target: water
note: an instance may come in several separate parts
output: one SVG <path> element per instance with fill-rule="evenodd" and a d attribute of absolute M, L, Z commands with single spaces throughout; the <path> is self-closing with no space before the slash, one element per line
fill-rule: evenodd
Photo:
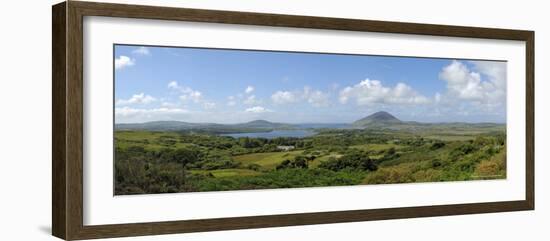
<path fill-rule="evenodd" d="M 271 139 L 279 137 L 294 137 L 299 138 L 311 136 L 316 134 L 316 132 L 309 130 L 272 130 L 274 131 L 266 132 L 256 132 L 242 133 L 222 134 L 222 136 L 230 136 L 236 138 L 243 137 L 258 138 L 262 138 Z"/>

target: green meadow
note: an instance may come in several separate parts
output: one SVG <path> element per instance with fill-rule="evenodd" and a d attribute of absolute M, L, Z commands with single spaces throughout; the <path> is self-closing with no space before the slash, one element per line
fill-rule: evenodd
<path fill-rule="evenodd" d="M 504 125 L 486 126 L 436 127 L 417 130 L 397 129 L 318 129 L 316 135 L 301 138 L 293 137 L 261 138 L 243 137 L 235 138 L 206 132 L 174 131 L 115 130 L 115 195 L 154 193 L 189 192 L 330 186 L 433 182 L 502 179 L 506 177 L 506 137 Z M 282 147 L 292 147 L 288 151 Z"/>

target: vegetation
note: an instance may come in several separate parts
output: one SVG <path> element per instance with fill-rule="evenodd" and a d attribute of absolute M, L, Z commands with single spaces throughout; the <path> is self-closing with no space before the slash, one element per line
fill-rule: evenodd
<path fill-rule="evenodd" d="M 316 135 L 302 138 L 235 138 L 205 131 L 175 131 L 119 130 L 115 131 L 115 195 L 132 194 L 211 191 L 263 189 L 372 184 L 500 179 L 506 177 L 506 137 L 504 125 L 493 126 L 437 126 L 405 129 L 377 128 L 353 129 L 318 129 Z M 293 146 L 294 150 L 280 150 L 279 146 Z"/>

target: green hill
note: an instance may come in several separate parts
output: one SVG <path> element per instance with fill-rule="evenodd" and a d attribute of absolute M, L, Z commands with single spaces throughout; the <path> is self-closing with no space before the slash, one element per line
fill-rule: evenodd
<path fill-rule="evenodd" d="M 188 130 L 202 131 L 214 133 L 228 133 L 251 132 L 264 132 L 273 130 L 288 129 L 295 129 L 291 124 L 277 123 L 271 122 L 264 120 L 254 120 L 246 123 L 230 124 L 204 123 L 192 123 L 177 121 L 159 121 L 140 123 L 121 123 L 115 124 L 115 130 L 137 130 L 160 131 L 190 131 Z"/>
<path fill-rule="evenodd" d="M 355 127 L 360 127 L 358 128 L 365 127 L 375 125 L 387 125 L 400 124 L 403 122 L 394 116 L 387 112 L 383 111 L 380 111 L 365 117 L 354 122 L 351 124 Z"/>

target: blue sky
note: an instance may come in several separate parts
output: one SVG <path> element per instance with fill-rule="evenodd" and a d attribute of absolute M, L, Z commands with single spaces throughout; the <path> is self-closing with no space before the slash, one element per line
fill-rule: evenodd
<path fill-rule="evenodd" d="M 388 111 L 400 119 L 427 122 L 448 122 L 453 121 L 476 122 L 506 122 L 506 63 L 502 62 L 441 59 L 284 52 L 186 48 L 179 48 L 115 45 L 115 122 L 124 123 L 169 120 L 192 122 L 236 123 L 260 119 L 278 122 L 295 123 L 348 123 L 380 110 Z"/>

